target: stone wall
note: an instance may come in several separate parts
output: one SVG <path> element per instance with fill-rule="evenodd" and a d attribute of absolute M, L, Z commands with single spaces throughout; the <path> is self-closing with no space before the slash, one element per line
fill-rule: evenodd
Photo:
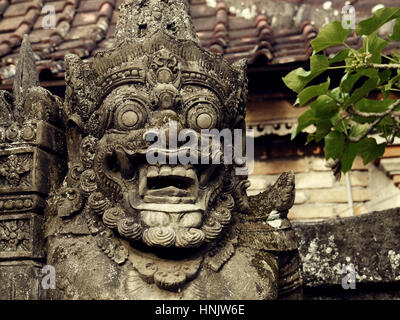
<path fill-rule="evenodd" d="M 400 244 L 398 240 L 400 236 L 400 208 L 370 213 L 356 217 L 333 219 L 327 221 L 313 222 L 292 222 L 300 242 L 300 254 L 302 262 L 302 274 L 306 299 L 400 299 Z M 355 285 L 354 289 L 342 287 L 343 279 L 349 273 L 343 269 L 347 266 L 352 266 L 354 271 Z"/>
<path fill-rule="evenodd" d="M 274 183 L 280 172 L 292 170 L 296 173 L 296 201 L 294 207 L 290 210 L 289 218 L 293 220 L 313 220 L 352 216 L 352 212 L 348 206 L 348 196 L 346 188 L 346 180 L 343 175 L 340 181 L 336 181 L 329 168 L 325 168 L 325 159 L 320 156 L 306 156 L 295 158 L 263 160 L 256 160 L 254 170 L 250 178 L 252 185 L 248 191 L 249 195 L 255 195 L 265 190 L 268 185 Z M 383 210 L 400 206 L 400 191 L 383 169 L 372 164 L 364 166 L 361 159 L 357 158 L 350 174 L 355 215 L 364 214 L 376 210 Z"/>

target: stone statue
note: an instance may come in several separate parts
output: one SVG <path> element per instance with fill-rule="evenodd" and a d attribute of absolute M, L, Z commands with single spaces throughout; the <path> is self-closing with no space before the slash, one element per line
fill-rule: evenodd
<path fill-rule="evenodd" d="M 230 164 L 214 164 L 213 157 L 224 157 L 223 149 L 218 153 L 198 150 L 211 164 L 171 162 L 187 149 L 183 141 L 171 145 L 171 130 L 174 123 L 178 132 L 189 128 L 200 136 L 201 130 L 245 129 L 245 117 L 247 86 L 245 60 L 231 65 L 222 56 L 205 51 L 200 45 L 191 21 L 186 2 L 182 0 L 126 0 L 121 6 L 114 47 L 97 54 L 93 59 L 82 61 L 75 55 L 66 55 L 65 60 L 67 89 L 64 104 L 45 90 L 37 87 L 32 71 L 29 44 L 24 40 L 27 49 L 21 53 L 21 61 L 29 67 L 19 67 L 22 76 L 16 78 L 15 102 L 4 92 L 0 106 L 9 150 L 0 154 L 0 187 L 10 191 L 27 206 L 28 201 L 21 195 L 31 169 L 41 179 L 47 179 L 48 188 L 39 193 L 47 202 L 30 218 L 45 230 L 38 238 L 45 240 L 41 255 L 56 272 L 56 288 L 39 293 L 36 298 L 63 299 L 255 299 L 301 298 L 301 280 L 296 238 L 286 214 L 294 203 L 295 189 L 293 173 L 285 173 L 265 192 L 255 197 L 247 197 L 246 190 L 249 186 L 247 176 L 235 174 L 245 164 L 237 158 Z M 17 135 L 19 139 L 40 128 L 36 123 L 46 124 L 51 129 L 45 136 L 45 150 L 51 150 L 52 161 L 41 160 L 44 150 L 37 153 L 38 161 L 22 151 L 16 151 L 10 136 Z M 149 163 L 147 155 L 152 144 L 147 137 L 149 132 L 163 133 L 169 142 L 168 148 L 154 147 L 154 155 L 168 162 Z M 4 222 L 18 224 L 24 215 L 5 216 L 5 204 L 0 213 L 0 244 L 3 244 Z M 31 245 L 33 234 L 26 229 L 24 236 Z M 68 154 L 67 172 L 65 175 L 62 157 Z M 29 256 L 36 265 L 38 256 Z M 0 245 L 0 258 L 4 248 Z M 65 133 L 66 152 L 63 145 Z"/>

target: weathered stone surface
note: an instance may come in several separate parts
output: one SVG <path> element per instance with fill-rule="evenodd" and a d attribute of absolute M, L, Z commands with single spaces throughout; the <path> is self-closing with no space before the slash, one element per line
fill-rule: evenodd
<path fill-rule="evenodd" d="M 35 262 L 26 260 L 24 261 L 14 261 L 0 262 L 0 295 L 2 300 L 37 300 L 42 298 L 41 281 L 42 276 L 41 273 L 42 264 Z"/>
<path fill-rule="evenodd" d="M 61 100 L 53 96 L 45 89 L 38 87 L 39 83 L 34 56 L 27 36 L 25 36 L 21 47 L 12 96 L 6 91 L 0 91 L 0 244 L 0 299 L 37 299 L 41 298 L 39 287 L 39 275 L 38 271 L 45 259 L 43 225 L 43 215 L 46 204 L 46 199 L 51 191 L 57 190 L 64 174 L 65 160 L 60 159 L 65 155 L 65 139 L 61 118 Z"/>
<path fill-rule="evenodd" d="M 131 263 L 120 266 L 113 262 L 99 250 L 97 246 L 89 236 L 84 237 L 58 237 L 51 242 L 49 253 L 49 260 L 53 262 L 57 272 L 57 290 L 51 290 L 47 292 L 49 299 L 94 299 L 98 300 L 111 299 L 132 299 L 145 300 L 157 297 L 163 300 L 176 300 L 181 299 L 188 300 L 216 300 L 233 299 L 237 300 L 276 298 L 278 290 L 277 285 L 278 258 L 276 254 L 264 253 L 254 256 L 254 250 L 243 248 L 237 250 L 235 255 L 227 262 L 219 272 L 215 272 L 209 268 L 201 268 L 198 275 L 191 281 L 184 286 L 184 290 L 178 291 L 160 290 L 156 284 L 144 281 L 142 275 L 135 269 Z M 246 270 L 246 275 L 238 277 L 238 270 Z M 151 254 L 146 255 L 154 258 Z M 177 268 L 180 263 L 176 263 Z M 243 290 L 244 286 L 248 290 Z M 80 285 L 71 285 L 75 283 Z"/>
<path fill-rule="evenodd" d="M 42 168 L 46 168 L 51 161 L 50 159 L 50 155 L 36 148 L 20 148 L 16 150 L 15 149 L 0 151 L 0 190 L 1 194 L 31 192 L 40 193 L 44 195 L 48 194 L 50 190 L 49 174 Z"/>
<path fill-rule="evenodd" d="M 392 296 L 400 297 L 400 290 L 393 287 L 400 279 L 400 244 L 398 240 L 400 236 L 400 208 L 386 211 L 369 213 L 361 216 L 330 220 L 319 222 L 293 222 L 294 228 L 300 241 L 300 253 L 302 262 L 304 285 L 308 288 L 321 289 L 310 293 L 310 299 L 314 293 L 316 298 L 338 298 L 343 297 L 364 298 L 373 297 L 374 285 L 378 283 L 375 298 L 386 298 Z M 356 272 L 356 290 L 345 290 L 341 288 L 343 277 L 348 273 L 343 273 L 343 268 L 348 265 L 353 265 Z M 335 287 L 339 288 L 332 291 L 320 291 L 324 288 Z M 372 286 L 368 290 L 368 285 Z"/>
<path fill-rule="evenodd" d="M 66 121 L 68 172 L 62 186 L 51 195 L 45 212 L 48 249 L 47 262 L 57 269 L 57 289 L 49 293 L 52 299 L 254 299 L 298 298 L 302 295 L 297 243 L 287 215 L 294 202 L 294 172 L 283 173 L 263 194 L 250 198 L 246 194 L 249 184 L 245 163 L 236 153 L 233 165 L 215 163 L 215 152 L 199 144 L 202 130 L 245 129 L 245 114 L 247 96 L 246 61 L 230 64 L 220 55 L 210 53 L 201 47 L 191 22 L 186 0 L 157 1 L 139 1 L 127 0 L 121 5 L 115 46 L 99 53 L 90 61 L 82 61 L 74 54 L 65 57 L 67 90 L 63 111 Z M 198 163 L 199 157 L 181 160 L 189 151 L 201 154 L 202 165 Z M 222 146 L 218 148 L 218 160 L 229 155 Z M 180 136 L 189 130 L 191 139 L 186 144 Z M 149 140 L 149 133 L 158 138 L 156 144 Z M 179 142 L 172 140 L 180 134 Z"/>
<path fill-rule="evenodd" d="M 42 218 L 36 214 L 28 213 L 29 214 L 0 215 L 0 260 L 24 258 L 37 259 L 44 258 L 43 245 L 44 239 L 42 231 Z"/>

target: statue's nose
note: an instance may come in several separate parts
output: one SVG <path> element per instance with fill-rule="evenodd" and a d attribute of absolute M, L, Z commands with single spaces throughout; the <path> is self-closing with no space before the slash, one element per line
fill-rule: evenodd
<path fill-rule="evenodd" d="M 168 84 L 162 83 L 163 84 L 158 84 L 153 90 L 152 94 L 154 103 L 158 106 L 158 110 L 168 110 L 166 109 L 176 110 L 179 105 L 181 102 L 181 98 L 180 93 L 172 84 Z"/>
<path fill-rule="evenodd" d="M 183 125 L 179 116 L 175 110 L 171 109 L 167 109 L 165 110 L 159 110 L 153 113 L 153 114 L 150 120 L 150 123 L 152 126 L 164 129 L 168 129 L 169 127 L 175 123 L 178 128 L 178 130 L 182 130 L 184 126 Z"/>
<path fill-rule="evenodd" d="M 162 130 L 166 139 L 166 141 L 170 141 L 170 138 L 176 141 L 180 133 L 185 127 L 180 118 L 178 114 L 173 110 L 169 109 L 167 110 L 161 110 L 153 113 L 151 121 L 151 125 L 155 128 Z M 181 144 L 178 142 L 176 143 L 179 145 Z"/>

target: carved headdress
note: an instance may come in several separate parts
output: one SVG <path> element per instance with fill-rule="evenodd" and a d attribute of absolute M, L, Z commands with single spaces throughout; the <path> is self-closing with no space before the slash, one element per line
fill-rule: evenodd
<path fill-rule="evenodd" d="M 114 47 L 96 54 L 92 60 L 83 63 L 76 55 L 66 55 L 66 76 L 67 86 L 66 103 L 68 107 L 67 114 L 73 117 L 76 122 L 86 123 L 87 133 L 94 134 L 99 131 L 98 116 L 95 112 L 104 99 L 115 87 L 125 84 L 133 84 L 138 83 L 146 85 L 154 97 L 153 103 L 165 105 L 178 96 L 177 91 L 186 85 L 198 85 L 212 90 L 219 98 L 223 105 L 224 123 L 226 127 L 232 127 L 239 114 L 244 117 L 247 92 L 246 61 L 242 60 L 234 64 L 229 64 L 222 55 L 211 53 L 202 48 L 193 26 L 190 16 L 188 6 L 185 0 L 171 1 L 149 0 L 127 0 L 121 6 Z"/>

